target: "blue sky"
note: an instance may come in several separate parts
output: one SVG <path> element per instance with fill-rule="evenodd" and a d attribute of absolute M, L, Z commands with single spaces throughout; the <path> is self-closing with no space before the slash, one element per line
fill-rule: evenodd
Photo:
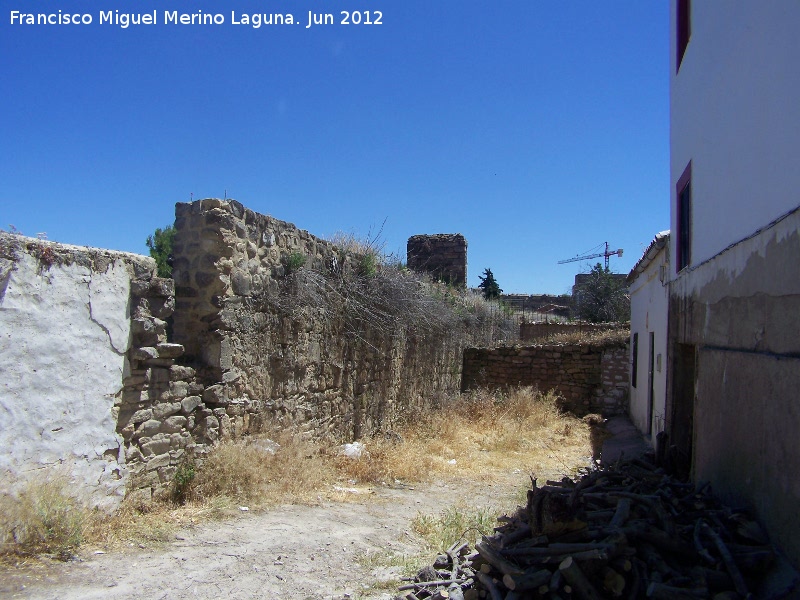
<path fill-rule="evenodd" d="M 2 77 L 0 171 L 0 226 L 58 241 L 144 253 L 147 234 L 174 221 L 174 203 L 227 194 L 252 209 L 291 222 L 323 238 L 342 230 L 364 235 L 382 226 L 386 250 L 404 253 L 407 237 L 422 233 L 463 233 L 468 240 L 469 285 L 489 266 L 506 293 L 564 293 L 587 263 L 556 264 L 607 242 L 626 253 L 611 260 L 612 270 L 627 273 L 656 232 L 669 228 L 668 11 L 667 2 L 616 1 L 335 0 L 5 0 L 0 18 L 0 73 Z M 10 25 L 10 11 L 90 13 L 92 25 Z M 255 28 L 231 23 L 231 13 L 291 12 L 301 24 Z M 158 13 L 159 24 L 122 27 L 99 22 L 99 10 Z M 164 11 L 221 13 L 224 25 L 165 25 Z M 342 10 L 381 11 L 382 25 L 339 25 Z M 334 14 L 337 24 L 306 28 L 308 10 Z"/>

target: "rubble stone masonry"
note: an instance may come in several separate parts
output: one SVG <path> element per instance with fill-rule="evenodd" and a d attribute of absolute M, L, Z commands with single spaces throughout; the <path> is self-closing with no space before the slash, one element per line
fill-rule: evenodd
<path fill-rule="evenodd" d="M 408 267 L 414 271 L 430 273 L 433 278 L 457 287 L 465 287 L 467 279 L 467 242 L 462 234 L 435 234 L 433 235 L 416 235 L 409 238 L 407 244 L 407 259 Z"/>
<path fill-rule="evenodd" d="M 565 398 L 565 408 L 580 414 L 598 412 L 607 415 L 627 413 L 627 405 L 629 386 L 629 351 L 627 346 L 561 345 L 535 345 L 489 348 L 469 348 L 465 350 L 462 374 L 462 390 L 485 386 L 495 388 L 510 386 L 534 386 L 543 392 L 554 389 Z"/>

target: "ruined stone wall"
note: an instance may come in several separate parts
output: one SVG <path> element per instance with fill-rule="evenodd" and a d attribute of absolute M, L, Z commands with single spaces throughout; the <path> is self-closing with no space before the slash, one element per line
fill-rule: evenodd
<path fill-rule="evenodd" d="M 146 499 L 169 486 L 179 465 L 188 459 L 202 458 L 207 451 L 209 443 L 222 435 L 225 415 L 216 415 L 202 403 L 203 387 L 195 381 L 193 369 L 174 364 L 184 351 L 182 346 L 167 342 L 167 321 L 174 309 L 173 280 L 156 277 L 154 259 L 129 253 L 74 246 L 0 233 L 0 377 L 3 381 L 0 392 L 0 473 L 19 483 L 36 474 L 65 477 L 96 506 L 112 509 L 128 491 Z"/>
<path fill-rule="evenodd" d="M 409 268 L 415 271 L 428 273 L 435 279 L 459 287 L 465 287 L 467 278 L 467 242 L 462 234 L 435 234 L 433 235 L 416 235 L 409 238 L 407 244 L 407 263 Z"/>
<path fill-rule="evenodd" d="M 554 389 L 565 398 L 565 408 L 578 413 L 597 412 L 607 415 L 627 413 L 629 354 L 627 346 L 557 345 L 539 345 L 490 348 L 467 348 L 463 356 L 462 391 L 477 387 L 535 386 L 542 391 Z"/>
<path fill-rule="evenodd" d="M 361 322 L 348 321 L 347 302 L 332 303 L 331 281 L 343 295 L 349 293 L 347 274 L 359 272 L 364 260 L 283 221 L 253 212 L 234 201 L 204 200 L 176 206 L 174 276 L 176 288 L 175 341 L 185 346 L 187 364 L 191 364 L 206 387 L 203 399 L 209 409 L 226 415 L 232 436 L 258 430 L 266 419 L 281 423 L 301 424 L 314 431 L 348 439 L 389 425 L 403 410 L 429 396 L 458 389 L 463 338 L 455 331 L 442 336 L 407 328 L 391 329 L 373 324 L 367 314 Z"/>

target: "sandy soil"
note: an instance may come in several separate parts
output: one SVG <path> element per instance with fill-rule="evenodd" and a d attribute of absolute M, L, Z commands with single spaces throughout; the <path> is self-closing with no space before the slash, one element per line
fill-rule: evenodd
<path fill-rule="evenodd" d="M 170 598 L 232 598 L 317 599 L 391 599 L 395 590 L 375 591 L 374 583 L 398 576 L 397 568 L 371 568 L 363 558 L 365 554 L 378 552 L 415 553 L 420 548 L 409 527 L 417 513 L 436 514 L 451 505 L 504 507 L 508 510 L 512 491 L 525 483 L 519 475 L 500 483 L 461 482 L 400 488 L 376 488 L 367 496 L 353 495 L 353 502 L 325 503 L 319 506 L 281 506 L 262 513 L 242 512 L 224 521 L 207 522 L 179 531 L 172 541 L 155 548 L 138 548 L 123 552 L 95 554 L 89 549 L 80 559 L 66 563 L 50 561 L 29 568 L 0 571 L 0 597 L 48 599 L 142 598 L 150 600 Z"/>

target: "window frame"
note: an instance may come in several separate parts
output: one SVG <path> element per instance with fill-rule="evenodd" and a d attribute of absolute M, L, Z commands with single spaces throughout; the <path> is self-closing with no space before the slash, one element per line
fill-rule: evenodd
<path fill-rule="evenodd" d="M 676 0 L 676 73 L 679 72 L 685 52 L 691 37 L 691 0 Z"/>
<path fill-rule="evenodd" d="M 689 161 L 676 185 L 676 274 L 691 264 L 692 237 L 692 161 Z"/>

